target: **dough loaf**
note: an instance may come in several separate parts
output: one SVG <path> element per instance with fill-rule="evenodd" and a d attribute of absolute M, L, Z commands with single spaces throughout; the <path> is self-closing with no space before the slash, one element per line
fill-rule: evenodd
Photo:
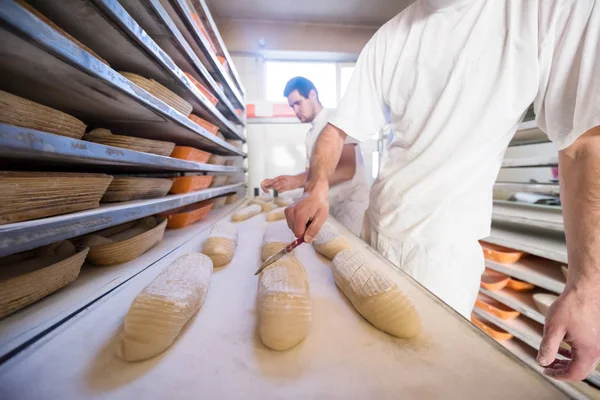
<path fill-rule="evenodd" d="M 214 225 L 209 236 L 203 246 L 203 253 L 210 257 L 215 268 L 223 266 L 229 263 L 232 259 L 236 249 L 238 236 L 237 233 L 237 228 L 233 224 L 225 222 Z"/>
<path fill-rule="evenodd" d="M 261 340 L 265 346 L 274 350 L 287 350 L 292 348 L 302 341 L 307 335 L 310 329 L 311 317 L 311 302 L 308 281 L 305 269 L 302 264 L 290 253 L 268 267 L 259 276 L 257 296 L 257 303 L 259 322 L 259 332 Z M 272 242 L 263 244 L 263 251 L 265 245 L 269 246 Z"/>
<path fill-rule="evenodd" d="M 263 202 L 261 205 L 263 213 L 264 212 L 269 212 L 274 210 L 278 208 L 278 206 L 273 202 Z"/>
<path fill-rule="evenodd" d="M 419 316 L 412 302 L 386 274 L 370 264 L 365 254 L 359 251 L 348 249 L 337 254 L 333 261 L 333 271 L 336 284 L 351 302 L 359 313 L 373 325 L 377 328 L 394 336 L 404 338 L 410 338 L 415 336 L 420 332 L 421 326 Z"/>
<path fill-rule="evenodd" d="M 280 220 L 285 219 L 285 207 L 281 207 L 267 213 L 266 218 L 266 222 L 271 222 Z"/>
<path fill-rule="evenodd" d="M 283 196 L 285 197 L 278 197 L 274 199 L 274 203 L 278 205 L 280 207 L 287 207 L 293 204 L 294 203 L 294 199 L 287 197 Z"/>
<path fill-rule="evenodd" d="M 279 221 L 279 222 L 268 225 L 263 239 L 263 245 L 261 251 L 261 255 L 262 261 L 265 261 L 267 258 L 276 253 L 295 240 L 295 236 L 288 227 L 285 221 Z"/>
<path fill-rule="evenodd" d="M 161 274 L 136 296 L 129 309 L 124 320 L 124 328 L 118 345 L 117 354 L 122 358 L 128 361 L 139 361 L 148 359 L 161 353 L 171 346 L 182 329 L 189 320 L 199 309 L 203 303 L 208 290 L 213 269 L 212 261 L 206 255 L 198 253 L 191 253 L 180 257 L 167 267 Z"/>
<path fill-rule="evenodd" d="M 332 261 L 338 253 L 351 247 L 350 243 L 342 236 L 339 233 L 331 224 L 325 223 L 312 244 L 315 250 Z"/>
<path fill-rule="evenodd" d="M 252 204 L 239 210 L 232 215 L 231 220 L 233 222 L 241 222 L 261 213 L 262 209 L 261 205 L 256 204 Z"/>

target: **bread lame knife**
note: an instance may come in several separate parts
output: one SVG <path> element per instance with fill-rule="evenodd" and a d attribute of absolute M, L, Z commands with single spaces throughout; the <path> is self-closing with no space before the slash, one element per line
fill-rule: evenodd
<path fill-rule="evenodd" d="M 291 253 L 292 251 L 304 242 L 304 238 L 300 237 L 293 242 L 288 245 L 280 251 L 274 254 L 265 260 L 262 264 L 260 268 L 256 271 L 254 275 L 258 275 L 267 267 L 280 259 L 284 256 Z"/>

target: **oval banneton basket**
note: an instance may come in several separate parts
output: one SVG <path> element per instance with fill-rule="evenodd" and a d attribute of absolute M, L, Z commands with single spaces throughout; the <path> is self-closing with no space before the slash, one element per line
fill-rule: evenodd
<path fill-rule="evenodd" d="M 120 202 L 136 200 L 158 198 L 166 196 L 173 184 L 172 179 L 156 178 L 126 177 L 114 177 L 112 181 L 101 200 L 102 203 L 115 202 Z"/>
<path fill-rule="evenodd" d="M 67 285 L 75 280 L 78 276 L 90 248 L 84 248 L 73 255 L 68 257 L 61 261 L 41 269 L 5 280 L 0 280 L 0 319 L 43 298 Z"/>
<path fill-rule="evenodd" d="M 160 242 L 162 240 L 166 227 L 168 221 L 164 218 L 157 218 L 158 225 L 157 226 L 129 239 L 114 243 L 92 246 L 88 254 L 87 261 L 95 265 L 102 266 L 110 266 L 124 263 L 135 259 L 140 256 Z"/>
<path fill-rule="evenodd" d="M 221 175 L 217 176 L 214 176 L 210 185 L 210 187 L 220 187 L 226 185 L 227 181 L 227 180 L 229 176 L 225 175 Z"/>
<path fill-rule="evenodd" d="M 97 128 L 86 134 L 83 138 L 84 140 L 105 145 L 117 147 L 135 151 L 143 152 L 163 156 L 169 156 L 175 147 L 175 143 L 140 138 L 114 134 L 109 129 Z"/>
<path fill-rule="evenodd" d="M 0 122 L 6 123 L 26 128 L 47 132 L 76 139 L 80 139 L 84 134 L 86 126 L 82 121 L 68 114 L 23 98 L 0 90 Z"/>
<path fill-rule="evenodd" d="M 212 200 L 213 204 L 213 209 L 216 209 L 222 207 L 226 205 L 227 196 L 221 196 Z"/>
<path fill-rule="evenodd" d="M 77 173 L 27 172 L 0 172 L 0 193 L 2 193 L 2 201 L 0 201 L 0 224 L 18 222 L 100 207 L 99 202 L 113 178 L 109 175 L 99 174 Z"/>
<path fill-rule="evenodd" d="M 187 117 L 192 113 L 193 109 L 192 105 L 162 85 L 155 81 L 130 72 L 120 72 L 120 74 L 155 97 L 162 101 Z"/>

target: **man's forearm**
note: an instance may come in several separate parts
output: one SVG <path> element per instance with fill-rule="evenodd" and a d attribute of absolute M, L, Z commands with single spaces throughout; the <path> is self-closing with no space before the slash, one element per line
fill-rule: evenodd
<path fill-rule="evenodd" d="M 332 125 L 328 124 L 320 134 L 315 145 L 311 159 L 310 166 L 307 177 L 306 190 L 310 191 L 312 187 L 319 183 L 327 183 L 330 176 L 334 173 L 342 152 L 346 135 L 343 131 L 337 128 Z"/>
<path fill-rule="evenodd" d="M 570 147 L 560 152 L 559 157 L 560 181 L 565 230 L 568 250 L 569 277 L 567 281 L 567 286 L 574 289 L 597 294 L 600 287 L 600 127 L 596 127 L 583 135 Z"/>

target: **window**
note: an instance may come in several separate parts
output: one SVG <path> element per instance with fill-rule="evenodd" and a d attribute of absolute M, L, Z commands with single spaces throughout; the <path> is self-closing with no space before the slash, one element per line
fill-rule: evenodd
<path fill-rule="evenodd" d="M 337 106 L 336 67 L 336 63 L 330 62 L 305 62 L 283 61 L 265 61 L 265 68 L 266 94 L 266 101 L 278 102 L 287 101 L 283 96 L 284 87 L 290 79 L 297 76 L 303 76 L 312 81 L 317 89 L 322 105 L 327 108 L 334 108 Z"/>

